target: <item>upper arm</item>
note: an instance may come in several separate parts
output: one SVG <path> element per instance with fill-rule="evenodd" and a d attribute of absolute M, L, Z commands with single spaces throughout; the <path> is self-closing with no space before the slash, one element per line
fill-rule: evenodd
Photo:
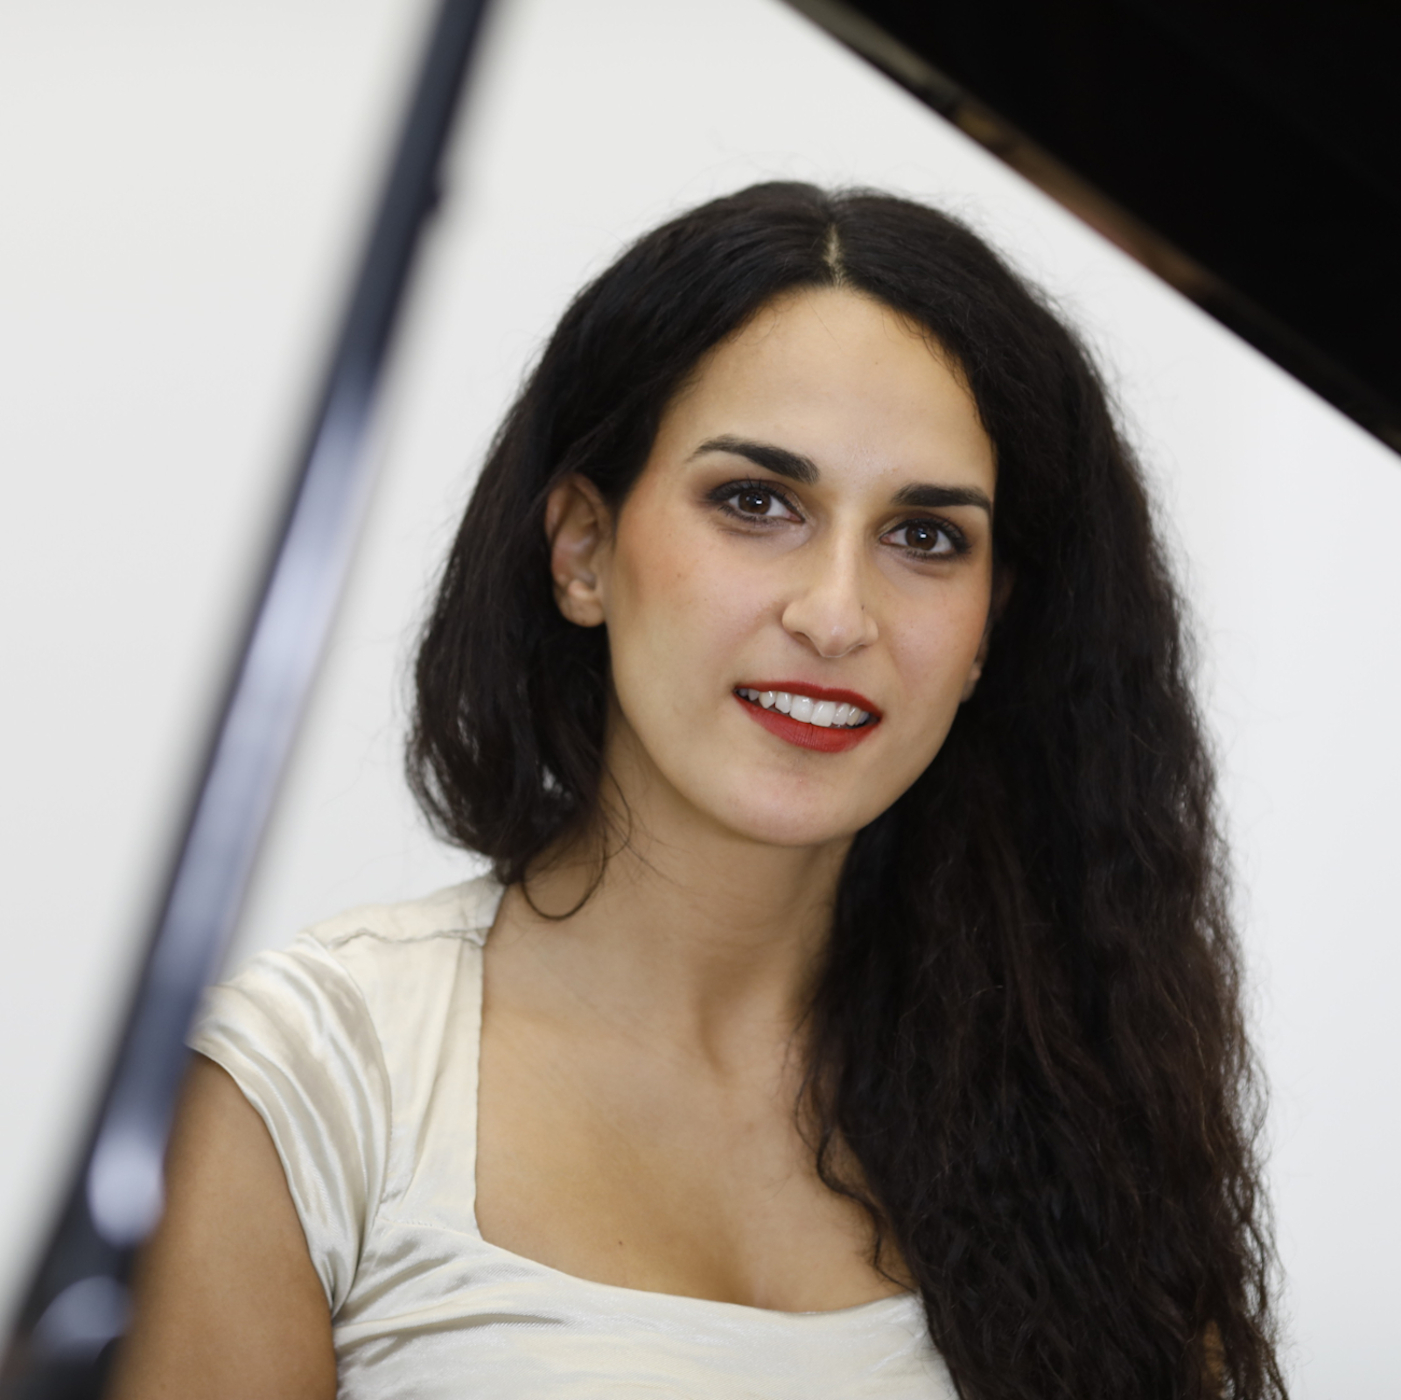
<path fill-rule="evenodd" d="M 229 1075 L 210 1060 L 194 1056 L 167 1156 L 166 1213 L 137 1265 L 134 1325 L 120 1352 L 111 1394 L 118 1400 L 188 1400 L 335 1400 L 336 1376 L 329 1308 L 276 1150 L 265 1125 Z"/>

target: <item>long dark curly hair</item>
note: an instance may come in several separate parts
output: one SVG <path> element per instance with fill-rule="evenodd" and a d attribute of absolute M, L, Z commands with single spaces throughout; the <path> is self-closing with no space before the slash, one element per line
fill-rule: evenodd
<path fill-rule="evenodd" d="M 498 434 L 454 545 L 418 653 L 409 781 L 443 836 L 490 858 L 501 881 L 516 884 L 557 841 L 597 820 L 609 668 L 606 630 L 571 626 L 554 605 L 543 516 L 548 493 L 567 473 L 583 473 L 616 509 L 645 465 L 663 410 L 705 354 L 783 291 L 848 286 L 924 325 L 961 367 L 997 456 L 996 560 L 1013 583 L 980 683 L 928 770 L 854 840 L 840 881 L 825 968 L 813 997 L 806 1113 L 822 1179 L 870 1210 L 876 1261 L 893 1244 L 922 1297 L 931 1337 L 966 1400 L 1180 1400 L 1198 1396 L 1283 1397 L 1269 1310 L 1273 1260 L 1255 1150 L 1262 1109 L 1241 1018 L 1239 953 L 1230 922 L 1210 760 L 1193 694 L 1182 610 L 1140 477 L 1087 352 L 1044 303 L 967 227 L 925 206 L 877 193 L 768 183 L 704 205 L 643 237 L 576 298 Z M 860 1166 L 859 1183 L 839 1167 L 848 1149 Z"/>

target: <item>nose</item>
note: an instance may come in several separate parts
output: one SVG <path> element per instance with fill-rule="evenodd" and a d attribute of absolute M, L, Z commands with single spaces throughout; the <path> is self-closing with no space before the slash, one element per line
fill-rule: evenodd
<path fill-rule="evenodd" d="M 782 615 L 782 625 L 792 635 L 805 641 L 821 658 L 839 659 L 875 642 L 880 634 L 877 622 L 867 605 L 863 558 L 859 544 L 834 542 L 827 550 L 803 550 L 802 572 Z"/>

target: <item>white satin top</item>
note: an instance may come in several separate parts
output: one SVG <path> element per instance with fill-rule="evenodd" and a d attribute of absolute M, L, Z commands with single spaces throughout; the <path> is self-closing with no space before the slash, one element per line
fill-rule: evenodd
<path fill-rule="evenodd" d="M 209 996 L 190 1043 L 229 1072 L 262 1117 L 276 1146 L 332 1313 L 340 1395 L 345 1400 L 618 1400 L 622 1397 L 681 1400 L 856 1400 L 954 1400 L 948 1373 L 929 1343 L 919 1302 L 909 1293 L 834 1312 L 790 1313 L 605 1285 L 563 1273 L 484 1241 L 475 1220 L 476 1103 L 482 993 L 482 949 L 503 891 L 485 877 L 414 903 L 357 909 L 310 929 L 285 952 L 263 954 Z"/>

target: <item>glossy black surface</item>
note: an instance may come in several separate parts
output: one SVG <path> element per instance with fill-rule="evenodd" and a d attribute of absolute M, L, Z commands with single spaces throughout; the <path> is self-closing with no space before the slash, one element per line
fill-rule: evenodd
<path fill-rule="evenodd" d="M 870 41 L 853 45 L 1062 198 L 1065 180 L 1038 167 L 1038 152 L 1008 150 L 1021 138 L 1086 187 L 1071 207 L 1105 201 L 1089 217 L 1137 253 L 1158 242 L 1144 259 L 1199 303 L 1393 446 L 1401 448 L 1401 53 L 1401 7 L 1336 0 L 1282 6 L 1259 0 L 983 0 L 973 5 L 928 0 L 857 0 L 836 4 L 796 4 L 846 41 L 841 12 L 857 13 L 936 71 L 922 83 Z"/>

